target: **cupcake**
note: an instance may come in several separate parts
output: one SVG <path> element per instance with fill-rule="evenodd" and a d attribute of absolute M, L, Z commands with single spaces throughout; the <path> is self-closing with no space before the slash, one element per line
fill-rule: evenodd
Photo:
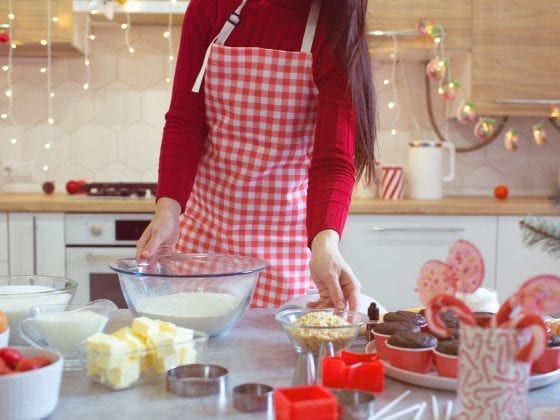
<path fill-rule="evenodd" d="M 399 310 L 395 312 L 389 312 L 384 315 L 383 320 L 385 322 L 406 322 L 423 327 L 426 323 L 426 318 L 422 314 L 410 311 L 403 310 Z"/>
<path fill-rule="evenodd" d="M 433 350 L 437 345 L 437 339 L 433 334 L 422 332 L 405 332 L 401 331 L 393 334 L 387 341 L 386 345 L 389 350 L 389 362 L 395 367 L 406 370 L 421 373 L 427 373 L 432 369 L 433 363 Z"/>
<path fill-rule="evenodd" d="M 389 353 L 387 348 L 386 343 L 390 336 L 399 331 L 416 332 L 420 332 L 420 327 L 416 325 L 406 322 L 381 322 L 374 327 L 373 332 L 376 350 L 382 359 L 389 359 Z"/>
<path fill-rule="evenodd" d="M 458 355 L 459 339 L 449 339 L 451 340 L 439 341 L 436 347 L 433 351 L 434 355 L 434 363 L 436 367 L 436 370 L 439 376 L 457 378 L 458 374 Z"/>

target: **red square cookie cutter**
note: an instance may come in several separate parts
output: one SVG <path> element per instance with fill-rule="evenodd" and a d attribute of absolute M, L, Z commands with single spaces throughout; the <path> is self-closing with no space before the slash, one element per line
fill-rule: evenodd
<path fill-rule="evenodd" d="M 338 404 L 336 396 L 323 386 L 317 385 L 304 385 L 295 387 L 279 388 L 274 391 L 274 401 L 276 420 L 338 420 Z"/>
<path fill-rule="evenodd" d="M 342 349 L 339 356 L 332 357 L 328 356 L 322 358 L 322 385 L 327 387 L 349 389 L 354 389 L 373 392 L 382 392 L 384 389 L 384 365 L 377 353 L 367 354 L 356 353 Z"/>

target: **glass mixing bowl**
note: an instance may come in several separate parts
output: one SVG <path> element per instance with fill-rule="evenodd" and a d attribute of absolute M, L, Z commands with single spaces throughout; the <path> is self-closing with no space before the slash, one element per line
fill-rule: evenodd
<path fill-rule="evenodd" d="M 171 253 L 152 259 L 138 262 L 133 257 L 114 260 L 109 267 L 118 274 L 121 288 L 127 304 L 135 316 L 141 316 L 168 321 L 180 326 L 206 332 L 210 335 L 216 335 L 225 332 L 236 324 L 241 318 L 250 304 L 259 274 L 267 266 L 264 261 L 250 257 L 221 254 L 187 254 Z"/>

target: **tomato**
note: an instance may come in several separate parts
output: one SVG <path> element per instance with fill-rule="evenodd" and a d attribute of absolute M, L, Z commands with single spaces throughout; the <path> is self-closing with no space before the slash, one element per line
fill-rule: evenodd
<path fill-rule="evenodd" d="M 1 309 L 0 311 L 0 333 L 1 333 L 7 330 L 8 326 L 8 320 L 6 315 Z"/>
<path fill-rule="evenodd" d="M 509 193 L 508 188 L 504 185 L 498 185 L 494 190 L 494 196 L 498 199 L 502 200 L 507 198 Z"/>
<path fill-rule="evenodd" d="M 9 347 L 5 347 L 5 348 L 0 349 L 0 358 L 5 362 L 7 366 L 13 369 L 15 368 L 18 363 L 22 358 L 22 357 L 21 353 L 17 350 Z"/>
<path fill-rule="evenodd" d="M 79 192 L 79 186 L 78 182 L 74 180 L 71 180 L 67 182 L 65 186 L 66 187 L 66 191 L 70 194 L 75 194 Z"/>

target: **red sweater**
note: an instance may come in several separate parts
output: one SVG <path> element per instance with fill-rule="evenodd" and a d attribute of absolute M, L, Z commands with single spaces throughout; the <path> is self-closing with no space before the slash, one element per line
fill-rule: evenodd
<path fill-rule="evenodd" d="M 346 89 L 347 79 L 345 73 L 334 56 L 327 39 L 327 29 L 321 12 L 312 48 L 314 80 L 318 89 L 318 113 L 315 140 L 309 172 L 309 180 L 307 204 L 307 229 L 309 241 L 320 231 L 329 228 L 341 234 L 347 217 L 355 175 L 354 164 L 355 117 Z M 192 86 L 202 64 L 203 58 L 210 41 L 215 37 L 230 14 L 240 4 L 240 0 L 191 0 L 184 20 L 169 111 L 167 112 L 160 154 L 157 198 L 169 197 L 178 201 L 184 209 L 192 188 L 208 130 L 205 117 L 204 93 L 191 93 Z M 241 13 L 241 20 L 225 43 L 229 46 L 247 46 L 292 51 L 300 50 L 311 0 L 249 0 Z"/>

